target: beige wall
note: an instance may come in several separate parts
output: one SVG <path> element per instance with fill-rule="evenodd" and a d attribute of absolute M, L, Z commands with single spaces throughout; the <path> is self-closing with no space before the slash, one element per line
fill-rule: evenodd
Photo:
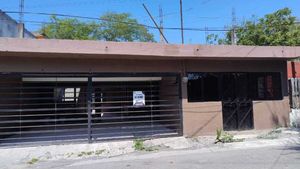
<path fill-rule="evenodd" d="M 177 60 L 168 61 L 166 60 L 159 60 L 153 61 L 149 60 L 145 61 L 139 60 L 114 60 L 80 59 L 64 59 L 60 58 L 50 59 L 27 59 L 15 57 L 5 58 L 7 59 L 0 58 L 0 72 L 85 72 L 139 72 L 143 73 L 148 72 L 175 72 L 183 74 L 184 70 L 187 72 L 282 72 L 282 89 L 285 99 L 278 101 L 254 101 L 254 125 L 255 129 L 262 129 L 271 128 L 277 125 L 287 125 L 289 120 L 288 116 L 289 108 L 288 102 L 286 66 L 286 62 L 279 60 L 271 61 L 265 60 L 227 61 L 199 60 L 188 60 L 184 62 Z M 186 83 L 182 83 L 182 97 L 183 119 L 183 133 L 187 136 L 194 136 L 208 134 L 214 134 L 216 129 L 222 128 L 222 107 L 221 102 L 217 102 L 187 103 L 187 92 Z"/>
<path fill-rule="evenodd" d="M 253 109 L 254 115 L 253 113 L 254 121 L 254 125 L 255 129 L 268 129 L 279 126 L 288 126 L 289 124 L 289 99 L 288 97 L 284 97 L 284 99 L 279 101 L 254 101 L 253 105 Z"/>
<path fill-rule="evenodd" d="M 130 60 L 112 60 L 104 59 L 106 60 L 92 59 L 63 59 L 59 58 L 49 59 L 41 59 L 7 58 L 6 59 L 0 58 L 0 71 L 19 72 L 162 72 L 160 71 L 167 72 L 180 72 L 180 63 L 175 61 L 152 61 L 146 60 L 148 61 Z"/>
<path fill-rule="evenodd" d="M 282 90 L 284 98 L 283 100 L 269 101 L 254 101 L 253 106 L 254 129 L 265 129 L 272 128 L 276 126 L 287 126 L 289 121 L 289 107 L 287 87 L 286 61 L 265 61 L 260 61 L 190 61 L 186 61 L 186 71 L 189 72 L 282 72 Z M 182 87 L 183 101 L 182 99 L 183 107 L 183 112 L 184 134 L 187 136 L 194 136 L 210 134 L 215 134 L 217 128 L 218 129 L 223 128 L 222 115 L 222 102 L 210 102 L 188 103 L 187 98 L 186 84 L 183 84 Z"/>

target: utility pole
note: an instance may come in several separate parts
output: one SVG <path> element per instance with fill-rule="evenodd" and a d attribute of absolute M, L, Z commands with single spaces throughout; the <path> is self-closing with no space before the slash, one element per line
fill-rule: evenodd
<path fill-rule="evenodd" d="M 205 25 L 205 42 L 207 46 L 208 44 L 208 38 L 209 32 L 208 34 L 208 29 Z"/>
<path fill-rule="evenodd" d="M 24 21 L 24 0 L 20 0 L 19 5 L 19 23 L 23 23 Z"/>
<path fill-rule="evenodd" d="M 231 41 L 232 45 L 236 45 L 237 40 L 236 37 L 236 17 L 235 8 L 232 8 L 232 26 Z"/>
<path fill-rule="evenodd" d="M 18 28 L 19 38 L 24 38 L 24 0 L 20 0 L 19 7 L 19 21 Z"/>
<path fill-rule="evenodd" d="M 151 19 L 152 21 L 155 25 L 158 30 L 159 30 L 160 34 L 164 39 L 166 43 L 169 43 L 165 36 L 164 35 L 162 31 L 154 19 L 150 12 L 147 8 L 145 4 L 142 4 L 147 13 Z"/>
<path fill-rule="evenodd" d="M 183 25 L 183 17 L 182 4 L 182 0 L 180 0 L 180 13 L 181 27 L 181 39 L 183 45 L 184 43 L 184 38 Z"/>
<path fill-rule="evenodd" d="M 160 25 L 160 29 L 162 33 L 161 35 L 160 33 L 160 41 L 161 43 L 165 43 L 164 39 L 162 35 L 164 33 L 163 26 L 163 11 L 161 5 L 159 5 L 159 11 Z"/>

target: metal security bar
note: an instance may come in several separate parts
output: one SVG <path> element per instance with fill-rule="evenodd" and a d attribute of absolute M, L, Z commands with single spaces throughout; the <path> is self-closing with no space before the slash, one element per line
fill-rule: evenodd
<path fill-rule="evenodd" d="M 92 138 L 97 139 L 116 138 L 127 137 L 131 138 L 136 137 L 140 137 L 160 135 L 178 135 L 181 127 L 181 118 L 179 108 L 179 91 L 177 79 L 173 78 L 166 79 L 162 78 L 161 80 L 138 81 L 110 82 L 97 82 L 93 81 L 92 114 Z M 133 91 L 140 91 L 144 93 L 145 97 L 145 106 L 133 106 Z"/>
<path fill-rule="evenodd" d="M 155 137 L 180 135 L 182 131 L 182 119 L 180 105 L 180 84 L 179 76 L 175 75 L 143 75 L 138 75 L 125 76 L 114 74 L 115 75 L 77 74 L 73 75 L 65 74 L 17 74 L 9 75 L 3 74 L 0 78 L 0 145 L 9 145 L 13 144 L 54 142 L 69 141 L 89 141 L 143 137 Z M 133 91 L 142 92 L 145 96 L 145 104 L 137 106 L 133 104 Z"/>

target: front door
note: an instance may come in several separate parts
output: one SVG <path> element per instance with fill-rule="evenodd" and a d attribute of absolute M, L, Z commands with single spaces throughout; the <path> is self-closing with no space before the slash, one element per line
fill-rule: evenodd
<path fill-rule="evenodd" d="M 222 83 L 222 102 L 223 122 L 223 126 L 224 130 L 244 130 L 253 128 L 253 108 L 252 99 L 250 99 L 248 91 L 248 77 L 247 73 L 224 73 L 221 79 Z"/>

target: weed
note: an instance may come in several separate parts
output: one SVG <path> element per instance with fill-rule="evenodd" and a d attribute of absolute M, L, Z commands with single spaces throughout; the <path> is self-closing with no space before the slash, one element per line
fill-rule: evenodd
<path fill-rule="evenodd" d="M 220 129 L 217 129 L 216 132 L 216 139 L 215 144 L 220 142 L 223 143 L 239 142 L 241 142 L 245 140 L 243 139 L 235 139 L 233 135 Z"/>
<path fill-rule="evenodd" d="M 82 152 L 78 154 L 78 157 L 87 156 L 89 156 L 93 154 L 95 152 L 91 151 L 87 151 L 89 152 Z"/>
<path fill-rule="evenodd" d="M 235 142 L 241 142 L 245 141 L 245 138 L 236 138 L 232 140 Z"/>
<path fill-rule="evenodd" d="M 106 151 L 103 149 L 99 150 L 93 151 L 86 151 L 88 152 L 83 151 L 78 154 L 77 156 L 80 157 L 94 155 L 92 154 L 99 155 L 101 154 Z M 67 154 L 68 156 L 69 157 L 74 154 L 72 152 L 71 154 Z"/>
<path fill-rule="evenodd" d="M 40 160 L 37 158 L 32 158 L 31 160 L 27 162 L 27 163 L 31 165 L 36 163 Z"/>
<path fill-rule="evenodd" d="M 95 155 L 99 155 L 103 153 L 104 152 L 106 151 L 103 149 L 99 150 L 97 150 L 95 151 Z"/>
<path fill-rule="evenodd" d="M 135 139 L 137 140 L 134 140 L 134 144 L 133 146 L 136 151 L 146 151 L 151 152 L 149 151 L 154 151 L 158 150 L 158 147 L 153 146 L 149 147 L 146 147 L 144 144 L 144 140 L 139 139 Z"/>
<path fill-rule="evenodd" d="M 80 153 L 76 156 L 80 157 L 84 156 L 84 153 L 82 152 Z"/>
<path fill-rule="evenodd" d="M 134 140 L 134 146 L 133 146 L 136 151 L 140 151 L 145 150 L 144 144 L 144 140 L 139 139 L 135 139 L 137 140 Z"/>
<path fill-rule="evenodd" d="M 154 151 L 160 150 L 156 147 L 152 146 L 150 147 L 145 147 L 145 149 L 144 150 L 149 152 Z"/>
<path fill-rule="evenodd" d="M 72 153 L 68 153 L 66 154 L 67 158 L 69 158 L 74 155 L 73 151 Z"/>
<path fill-rule="evenodd" d="M 259 139 L 277 139 L 278 138 L 280 133 L 282 133 L 282 130 L 278 129 L 273 129 L 273 130 L 269 132 L 267 134 L 263 134 L 256 137 Z"/>
<path fill-rule="evenodd" d="M 220 142 L 221 140 L 221 138 L 223 130 L 219 129 L 217 129 L 216 132 L 217 136 L 216 137 L 216 142 Z"/>
<path fill-rule="evenodd" d="M 227 143 L 234 142 L 234 136 L 233 135 L 226 132 L 225 131 L 222 137 L 223 143 Z"/>

